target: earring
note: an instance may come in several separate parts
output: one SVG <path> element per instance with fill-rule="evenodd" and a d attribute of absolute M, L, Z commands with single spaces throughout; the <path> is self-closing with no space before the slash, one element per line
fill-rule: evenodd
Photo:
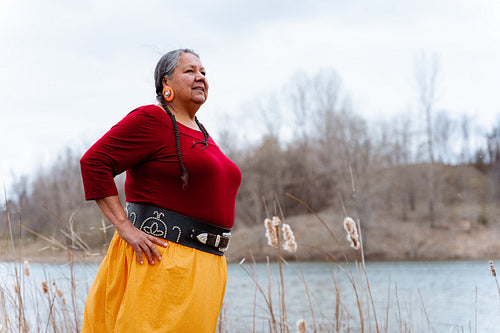
<path fill-rule="evenodd" d="M 174 92 L 172 88 L 168 86 L 164 86 L 162 94 L 163 94 L 164 99 L 168 102 L 172 101 L 174 97 Z"/>

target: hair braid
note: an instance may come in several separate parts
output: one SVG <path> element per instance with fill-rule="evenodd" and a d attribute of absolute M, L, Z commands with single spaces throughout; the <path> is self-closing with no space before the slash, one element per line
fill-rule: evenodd
<path fill-rule="evenodd" d="M 204 141 L 199 141 L 194 143 L 192 147 L 192 148 L 196 146 L 197 144 L 201 144 L 205 147 L 202 148 L 205 149 L 208 145 L 208 144 L 209 135 L 205 128 L 198 120 L 196 116 L 195 117 L 195 121 L 204 136 Z"/>
<path fill-rule="evenodd" d="M 175 139 L 177 154 L 182 173 L 181 178 L 183 183 L 183 187 L 184 191 L 187 188 L 189 180 L 188 172 L 187 171 L 183 164 L 182 159 L 180 143 L 180 137 L 177 122 L 175 117 L 172 113 L 168 108 L 166 104 L 166 102 L 162 96 L 160 101 L 162 106 L 169 116 L 172 122 L 174 130 Z"/>
<path fill-rule="evenodd" d="M 185 48 L 186 49 L 178 49 L 170 51 L 160 58 L 156 66 L 154 73 L 155 86 L 157 98 L 163 108 L 167 113 L 171 119 L 174 130 L 177 154 L 181 168 L 182 174 L 181 178 L 183 182 L 183 188 L 186 189 L 188 185 L 189 179 L 188 173 L 182 162 L 179 131 L 176 119 L 173 113 L 168 109 L 167 104 L 162 93 L 163 90 L 164 78 L 171 78 L 176 67 L 178 66 L 180 57 L 184 53 L 190 53 L 200 59 L 199 55 L 193 50 Z M 208 145 L 209 134 L 195 116 L 196 125 L 197 124 L 204 136 L 204 140 L 195 143 L 192 147 L 195 147 L 198 143 L 203 145 L 205 149 Z"/>

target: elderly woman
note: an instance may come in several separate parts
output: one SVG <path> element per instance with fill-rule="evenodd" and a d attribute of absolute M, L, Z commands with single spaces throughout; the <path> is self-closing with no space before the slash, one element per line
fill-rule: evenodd
<path fill-rule="evenodd" d="M 87 298 L 82 332 L 214 332 L 223 299 L 227 275 L 227 268 L 224 253 L 228 245 L 234 218 L 235 197 L 241 180 L 241 174 L 237 166 L 224 155 L 195 116 L 200 107 L 207 100 L 208 86 L 205 70 L 198 55 L 190 49 L 180 49 L 169 52 L 160 59 L 154 73 L 158 104 L 139 107 L 128 114 L 91 147 L 80 160 L 86 200 L 95 200 L 105 216 L 115 226 L 116 231 Z M 126 171 L 125 191 L 127 208 L 121 207 L 113 177 Z"/>

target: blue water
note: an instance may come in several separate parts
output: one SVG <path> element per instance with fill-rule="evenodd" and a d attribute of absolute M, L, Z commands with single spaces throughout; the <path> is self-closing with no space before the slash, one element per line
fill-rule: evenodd
<path fill-rule="evenodd" d="M 399 325 L 403 323 L 413 332 L 466 332 L 474 332 L 477 323 L 477 332 L 500 332 L 500 297 L 495 280 L 490 271 L 488 261 L 469 262 L 385 262 L 367 263 L 366 270 L 380 329 L 388 326 L 388 332 L 401 332 Z M 364 310 L 365 330 L 370 325 L 375 328 L 368 288 L 362 288 L 365 283 L 359 278 L 364 276 L 358 266 L 351 264 L 352 275 L 344 264 L 344 272 L 333 265 L 323 263 L 302 263 L 300 266 L 304 275 L 305 283 L 299 278 L 300 274 L 297 264 L 284 265 L 285 301 L 289 322 L 294 326 L 296 320 L 304 318 L 312 328 L 311 306 L 307 299 L 305 284 L 309 291 L 317 327 L 325 323 L 332 323 L 335 315 L 335 283 L 339 290 L 341 304 L 351 316 L 350 323 L 351 329 L 359 328 L 359 316 L 354 289 L 347 276 L 352 276 L 360 298 L 365 305 L 363 309 L 371 308 L 371 314 Z M 255 285 L 244 270 L 236 265 L 231 265 L 225 301 L 229 318 L 250 317 L 251 324 L 239 319 L 234 327 L 254 328 L 253 320 Z M 257 331 L 267 324 L 270 318 L 268 308 L 262 297 L 257 293 L 257 316 L 265 319 L 256 322 Z M 254 268 L 258 273 L 260 283 L 267 294 L 268 278 L 266 264 L 257 264 Z M 279 291 L 279 271 L 275 263 L 270 268 L 272 291 Z M 272 299 L 277 303 L 274 311 L 279 311 L 279 296 L 276 292 Z"/>
<path fill-rule="evenodd" d="M 477 332 L 500 332 L 500 297 L 495 279 L 492 275 L 487 261 L 452 261 L 448 262 L 379 262 L 367 263 L 366 270 L 372 297 L 369 296 L 364 277 L 359 265 L 351 264 L 350 268 L 344 264 L 342 270 L 335 265 L 323 262 L 313 263 L 301 263 L 300 267 L 295 263 L 283 264 L 286 312 L 291 332 L 295 332 L 295 322 L 299 319 L 305 319 L 310 333 L 314 324 L 322 331 L 333 332 L 336 301 L 336 287 L 339 293 L 341 316 L 352 331 L 359 331 L 359 313 L 353 286 L 348 277 L 353 279 L 362 307 L 366 332 L 375 332 L 375 323 L 371 298 L 374 304 L 377 322 L 382 333 L 388 325 L 388 332 L 399 332 L 405 329 L 412 332 Z M 267 297 L 271 293 L 274 317 L 280 322 L 280 282 L 278 265 L 261 263 L 254 265 L 246 262 L 242 264 L 229 264 L 229 275 L 223 312 L 225 327 L 232 332 L 268 332 L 271 314 L 257 285 Z M 31 263 L 31 276 L 23 276 L 21 265 L 17 265 L 18 275 L 23 281 L 23 290 L 26 304 L 31 302 L 37 306 L 26 306 L 28 316 L 37 317 L 38 322 L 43 322 L 43 304 L 47 295 L 42 294 L 41 281 L 49 281 L 51 288 L 58 287 L 63 293 L 67 303 L 71 303 L 71 267 L 67 265 L 41 264 Z M 92 264 L 75 264 L 73 268 L 76 298 L 75 306 L 81 318 L 86 294 L 99 266 Z M 15 279 L 15 264 L 0 264 L 0 285 L 5 290 L 12 290 L 12 284 Z M 257 283 L 249 277 L 255 273 Z M 308 301 L 306 286 L 310 296 Z"/>

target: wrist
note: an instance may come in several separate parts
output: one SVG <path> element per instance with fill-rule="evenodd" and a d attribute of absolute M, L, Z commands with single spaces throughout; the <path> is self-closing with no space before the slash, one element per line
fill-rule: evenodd
<path fill-rule="evenodd" d="M 126 218 L 119 221 L 115 225 L 115 227 L 118 233 L 126 232 L 128 230 L 132 230 L 130 229 L 135 228 L 131 222 Z"/>

